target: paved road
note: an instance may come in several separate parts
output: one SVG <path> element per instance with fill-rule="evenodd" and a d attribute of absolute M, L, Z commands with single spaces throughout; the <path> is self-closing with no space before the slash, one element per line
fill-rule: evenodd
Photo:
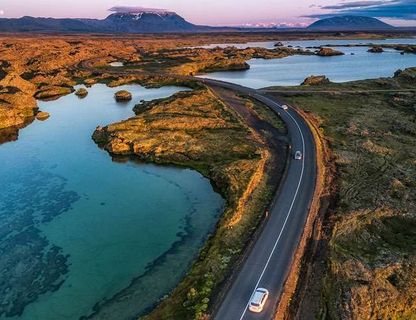
<path fill-rule="evenodd" d="M 294 160 L 292 155 L 287 172 L 286 178 L 282 181 L 281 187 L 274 205 L 269 212 L 268 220 L 262 232 L 253 247 L 215 316 L 215 320 L 271 319 L 274 315 L 276 307 L 296 249 L 298 245 L 305 224 L 314 190 L 316 178 L 316 160 L 313 136 L 304 120 L 292 109 L 284 111 L 279 104 L 260 91 L 224 82 L 207 79 L 201 79 L 204 83 L 220 86 L 244 93 L 267 105 L 278 113 L 287 125 L 290 139 L 292 153 L 298 150 L 304 155 L 303 160 Z M 256 314 L 249 311 L 247 306 L 253 292 L 258 286 L 270 290 L 270 297 L 262 313 Z"/>
<path fill-rule="evenodd" d="M 289 164 L 286 176 L 282 183 L 274 205 L 270 210 L 267 222 L 220 307 L 214 317 L 216 320 L 271 319 L 273 316 L 282 291 L 283 286 L 288 274 L 292 260 L 300 239 L 308 213 L 310 204 L 313 196 L 316 178 L 316 160 L 313 137 L 305 121 L 292 109 L 285 111 L 281 108 L 280 104 L 268 97 L 266 93 L 257 90 L 226 82 L 203 78 L 184 76 L 183 79 L 196 79 L 204 83 L 222 87 L 246 94 L 265 104 L 280 114 L 288 129 L 292 153 L 292 159 Z M 257 287 L 262 287 L 269 290 L 270 296 L 262 313 L 256 314 L 249 311 L 247 307 L 252 294 Z M 293 153 L 298 150 L 304 155 L 302 160 L 293 160 Z M 86 63 L 85 68 L 92 70 L 94 69 Z M 125 73 L 138 73 L 136 71 L 124 72 Z"/>

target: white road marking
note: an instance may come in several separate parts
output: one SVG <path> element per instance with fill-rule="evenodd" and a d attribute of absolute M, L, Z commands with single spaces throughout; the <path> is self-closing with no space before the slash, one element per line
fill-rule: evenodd
<path fill-rule="evenodd" d="M 288 220 L 291 214 L 293 206 L 297 197 L 300 186 L 303 178 L 304 170 L 305 156 L 304 158 L 305 150 L 305 142 L 303 134 L 301 129 L 298 123 L 294 117 L 288 112 L 287 113 L 294 122 L 298 129 L 301 135 L 302 143 L 302 155 L 303 153 L 302 162 L 302 166 L 300 178 L 297 186 L 296 191 L 284 222 L 277 239 L 274 245 L 266 263 L 258 280 L 252 294 L 250 298 L 258 287 L 259 284 L 262 279 L 277 246 L 279 242 Z M 250 301 L 250 299 L 246 305 L 244 310 L 240 318 L 242 320 L 246 314 Z M 259 95 L 260 96 L 280 108 L 280 105 L 268 98 L 263 96 Z"/>

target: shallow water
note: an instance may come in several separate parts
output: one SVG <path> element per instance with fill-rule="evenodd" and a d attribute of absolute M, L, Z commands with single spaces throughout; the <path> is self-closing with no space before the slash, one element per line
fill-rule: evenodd
<path fill-rule="evenodd" d="M 253 59 L 248 61 L 251 69 L 243 71 L 235 71 L 217 72 L 201 75 L 204 77 L 231 82 L 254 88 L 259 88 L 278 85 L 285 86 L 298 85 L 307 77 L 311 75 L 326 75 L 332 82 L 342 82 L 392 76 L 396 70 L 416 66 L 416 54 L 401 55 L 398 51 L 391 50 L 378 54 L 367 52 L 368 47 L 338 47 L 334 49 L 344 52 L 344 56 L 323 57 L 315 56 L 303 56 L 297 55 L 279 59 L 266 60 L 262 59 Z M 406 44 L 416 44 L 416 39 L 362 40 L 324 40 L 302 41 L 284 41 L 284 45 L 291 45 L 304 48 L 329 44 L 336 45 L 343 45 L 351 43 L 361 43 L 366 44 L 372 42 L 393 44 L 397 43 Z M 241 48 L 256 46 L 268 48 L 273 48 L 275 42 L 258 42 L 243 44 L 224 44 L 220 46 L 235 45 Z"/>
<path fill-rule="evenodd" d="M 52 115 L 44 122 L 36 121 L 21 132 L 18 141 L 0 145 L 0 178 L 2 189 L 0 196 L 0 293 L 4 306 L 0 306 L 0 319 L 55 320 L 72 320 L 91 314 L 93 306 L 106 300 L 118 304 L 110 299 L 140 277 L 143 282 L 155 282 L 155 287 L 139 287 L 147 299 L 128 301 L 134 307 L 129 315 L 113 314 L 114 319 L 125 319 L 133 317 L 153 304 L 172 289 L 194 259 L 208 234 L 214 227 L 224 203 L 220 195 L 214 192 L 208 180 L 192 170 L 132 162 L 122 163 L 113 162 L 110 156 L 92 141 L 91 135 L 97 125 L 104 125 L 133 116 L 132 107 L 137 101 L 166 97 L 182 89 L 177 87 L 166 87 L 158 89 L 145 89 L 137 85 L 109 88 L 103 85 L 94 85 L 85 99 L 79 99 L 73 94 L 51 102 L 39 102 L 40 109 Z M 133 102 L 117 104 L 113 97 L 116 90 L 127 89 L 133 94 Z M 24 308 L 23 315 L 6 318 L 5 312 L 18 313 Z M 169 259 L 157 259 L 169 252 Z M 17 294 L 22 292 L 27 295 L 18 299 Z M 152 272 L 157 267 L 158 273 Z"/>

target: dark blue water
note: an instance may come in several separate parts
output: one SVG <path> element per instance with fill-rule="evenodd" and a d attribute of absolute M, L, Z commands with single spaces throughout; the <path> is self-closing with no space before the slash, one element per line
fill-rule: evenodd
<path fill-rule="evenodd" d="M 91 136 L 97 125 L 104 125 L 133 116 L 132 106 L 142 99 L 147 100 L 169 96 L 182 88 L 166 87 L 158 89 L 145 89 L 137 85 L 109 88 L 103 85 L 94 85 L 85 99 L 79 99 L 73 94 L 52 102 L 39 102 L 40 109 L 51 114 L 49 120 L 35 122 L 20 132 L 19 141 L 0 145 L 0 179 L 2 187 L 0 197 L 0 319 L 9 319 L 6 314 L 23 314 L 12 318 L 32 320 L 71 320 L 90 314 L 94 305 L 114 296 L 139 276 L 152 277 L 151 267 L 158 267 L 157 279 L 149 279 L 158 285 L 154 288 L 140 288 L 147 299 L 129 301 L 137 313 L 154 303 L 174 286 L 196 256 L 208 233 L 212 231 L 223 206 L 223 200 L 212 188 L 208 180 L 192 170 L 131 162 L 123 163 L 113 162 L 110 156 L 92 141 Z M 112 95 L 122 88 L 133 93 L 133 102 L 117 104 Z M 156 259 L 169 251 L 169 258 L 163 264 L 155 263 Z M 115 314 L 112 319 L 124 319 Z"/>

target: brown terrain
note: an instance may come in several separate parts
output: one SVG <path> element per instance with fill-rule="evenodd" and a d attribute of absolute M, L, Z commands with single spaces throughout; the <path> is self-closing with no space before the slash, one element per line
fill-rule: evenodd
<path fill-rule="evenodd" d="M 126 36 L 122 37 L 85 35 L 81 36 L 0 35 L 0 126 L 2 140 L 16 139 L 18 130 L 31 122 L 38 111 L 35 99 L 54 99 L 74 91 L 73 86 L 78 83 L 92 84 L 105 78 L 106 74 L 100 74 L 101 79 L 96 79 L 95 75 L 79 67 L 82 62 L 89 61 L 89 65 L 104 66 L 113 61 L 125 61 L 131 68 L 148 72 L 163 71 L 182 74 L 190 74 L 207 71 L 241 69 L 248 68 L 246 61 L 252 57 L 278 58 L 294 54 L 313 54 L 312 52 L 276 46 L 276 50 L 256 49 L 240 50 L 236 49 L 190 50 L 177 50 L 178 47 L 194 46 L 212 43 L 227 43 L 253 41 L 276 41 L 284 39 L 309 39 L 318 37 L 331 39 L 338 37 L 330 34 L 289 34 L 285 35 L 269 33 L 263 34 L 232 34 L 150 35 Z M 341 35 L 345 38 L 382 38 L 384 35 L 366 34 Z"/>
<path fill-rule="evenodd" d="M 229 48 L 199 49 L 180 48 L 212 43 L 239 42 L 259 40 L 308 39 L 320 37 L 334 39 L 334 35 L 279 35 L 271 34 L 186 35 L 113 37 L 109 36 L 0 36 L 0 143 L 17 138 L 18 130 L 36 119 L 46 120 L 48 115 L 38 110 L 36 99 L 55 99 L 73 92 L 76 84 L 91 85 L 100 81 L 112 87 L 131 82 L 149 86 L 160 86 L 166 84 L 181 84 L 193 89 L 168 98 L 136 105 L 134 117 L 96 130 L 93 135 L 94 140 L 116 158 L 133 156 L 146 161 L 190 167 L 209 177 L 228 203 L 214 233 L 181 283 L 146 319 L 162 319 L 176 317 L 183 319 L 203 319 L 215 304 L 215 296 L 220 297 L 235 264 L 241 263 L 241 254 L 260 225 L 282 173 L 286 157 L 286 136 L 284 126 L 276 115 L 257 103 L 228 91 L 184 80 L 181 76 L 216 70 L 236 70 L 248 68 L 247 60 L 254 58 L 279 58 L 296 54 L 338 55 L 343 53 L 319 48 L 313 51 L 277 46 L 274 50 Z M 307 270 L 314 284 L 309 284 L 299 315 L 305 319 L 305 308 L 335 319 L 411 319 L 415 313 L 415 252 L 414 198 L 410 192 L 414 186 L 414 112 L 415 98 L 413 92 L 388 93 L 392 89 L 414 90 L 414 71 L 404 71 L 392 79 L 339 85 L 330 84 L 324 76 L 310 77 L 301 88 L 278 89 L 276 94 L 311 114 L 309 120 L 325 134 L 336 158 L 338 197 L 333 217 L 324 228 L 326 238 L 318 238 L 318 254 L 311 258 L 314 268 Z M 133 284 L 104 303 L 91 318 L 104 319 L 101 311 L 111 319 L 112 311 L 134 314 L 134 305 L 128 298 L 134 298 L 140 283 Z M 352 34 L 342 38 L 381 38 L 377 35 Z M 114 61 L 125 62 L 125 67 L 108 69 L 108 64 Z M 365 114 L 360 112 L 364 99 L 368 105 Z M 80 97 L 86 97 L 88 90 L 75 92 Z M 404 46 L 400 51 L 411 52 L 415 49 Z M 23 305 L 35 297 L 18 302 Z M 364 90 L 388 90 L 377 93 Z M 369 112 L 373 119 L 367 122 Z M 395 115 L 386 119 L 386 113 Z"/>
<path fill-rule="evenodd" d="M 336 165 L 335 188 L 331 193 L 329 212 L 311 244 L 309 256 L 305 256 L 303 274 L 309 274 L 303 282 L 306 286 L 298 285 L 298 298 L 292 306 L 298 319 L 312 317 L 338 319 L 414 319 L 416 314 L 416 289 L 415 249 L 416 229 L 414 188 L 415 184 L 415 155 L 414 146 L 416 142 L 415 108 L 416 102 L 416 67 L 396 72 L 394 77 L 337 84 L 329 83 L 312 86 L 271 88 L 267 90 L 302 110 L 325 137 L 333 153 L 332 163 Z"/>
<path fill-rule="evenodd" d="M 13 130 L 12 136 L 4 131 L 0 132 L 5 140 L 16 139 L 18 129 L 34 119 L 46 120 L 49 115 L 37 109 L 36 99 L 55 99 L 75 91 L 74 86 L 83 82 L 87 87 L 97 82 L 104 82 L 111 87 L 134 82 L 149 86 L 157 86 L 176 83 L 188 86 L 194 90 L 179 93 L 167 99 L 141 103 L 135 107 L 136 117 L 95 130 L 93 138 L 115 156 L 135 156 L 145 161 L 192 167 L 211 179 L 226 200 L 226 207 L 215 234 L 211 236 L 198 260 L 174 292 L 148 318 L 160 319 L 160 314 L 171 316 L 182 315 L 184 319 L 201 318 L 213 304 L 212 300 L 241 257 L 240 253 L 261 221 L 280 178 L 286 159 L 286 145 L 284 125 L 275 114 L 254 102 L 217 88 L 208 88 L 197 83 L 182 80 L 182 75 L 208 69 L 230 68 L 254 56 L 266 56 L 281 57 L 301 52 L 295 49 L 281 48 L 274 50 L 205 49 L 193 50 L 175 48 L 178 44 L 171 39 L 167 40 L 166 47 L 171 49 L 157 47 L 156 43 L 145 39 L 48 38 L 38 41 L 28 38 L 11 39 L 6 37 L 1 39 L 2 75 L 1 113 L 3 130 Z M 134 302 L 135 295 L 140 295 L 141 282 L 133 282 L 130 286 L 95 309 L 97 313 L 90 318 L 112 317 L 112 310 L 129 318 L 137 314 Z M 28 297 L 10 301 L 10 314 L 17 314 L 40 294 L 50 288 L 46 285 L 38 293 L 28 292 Z M 108 62 L 122 61 L 130 63 L 118 72 L 116 67 L 108 69 Z M 128 99 L 129 92 L 119 92 L 114 98 Z M 88 94 L 88 90 L 79 90 L 75 92 L 80 98 Z M 160 65 L 158 75 L 156 65 Z"/>

